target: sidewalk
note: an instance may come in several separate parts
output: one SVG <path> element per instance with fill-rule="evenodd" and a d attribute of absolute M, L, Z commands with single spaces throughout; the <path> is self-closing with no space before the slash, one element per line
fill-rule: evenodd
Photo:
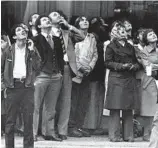
<path fill-rule="evenodd" d="M 41 141 L 35 142 L 35 148 L 148 148 L 148 142 L 142 142 L 141 138 L 138 138 L 134 140 L 136 141 L 132 143 L 126 142 L 118 142 L 120 143 L 109 142 L 107 135 L 102 135 L 104 136 L 94 136 L 86 138 L 76 138 L 68 137 L 68 140 L 65 140 L 61 142 L 47 141 Z M 15 140 L 15 148 L 23 148 L 22 142 L 23 144 L 22 137 L 16 137 Z M 4 137 L 2 137 L 1 140 L 1 148 L 5 148 L 4 142 L 5 144 Z"/>

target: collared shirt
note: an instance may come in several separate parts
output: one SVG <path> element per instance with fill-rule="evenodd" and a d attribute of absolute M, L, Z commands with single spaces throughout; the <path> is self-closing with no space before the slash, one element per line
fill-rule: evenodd
<path fill-rule="evenodd" d="M 37 30 L 35 29 L 30 30 L 32 31 L 32 34 L 33 36 L 37 36 L 38 34 Z"/>
<path fill-rule="evenodd" d="M 16 43 L 15 46 L 15 58 L 13 72 L 13 78 L 25 78 L 26 76 L 26 65 L 25 60 L 26 46 L 22 49 L 20 49 L 17 45 Z"/>
<path fill-rule="evenodd" d="M 48 41 L 48 34 L 44 32 L 42 32 L 40 33 L 44 36 L 47 41 Z M 51 33 L 49 34 L 51 37 L 52 40 L 52 34 Z"/>
<path fill-rule="evenodd" d="M 52 33 L 54 36 L 59 37 L 61 32 L 61 30 L 55 27 L 52 27 Z"/>

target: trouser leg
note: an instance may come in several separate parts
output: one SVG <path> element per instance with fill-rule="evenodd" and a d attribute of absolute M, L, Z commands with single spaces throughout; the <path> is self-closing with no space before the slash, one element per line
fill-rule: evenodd
<path fill-rule="evenodd" d="M 20 133 L 18 134 L 22 134 L 24 131 L 24 126 L 22 114 L 22 110 L 20 106 L 19 113 L 17 115 L 15 128 L 15 132 Z"/>
<path fill-rule="evenodd" d="M 97 92 L 99 92 L 98 83 L 96 82 L 90 82 L 90 97 L 89 104 L 86 114 L 84 121 L 84 123 L 83 128 L 92 129 L 96 129 L 98 121 L 97 119 L 99 119 L 98 108 L 98 104 L 100 100 L 99 101 L 99 96 L 97 96 Z"/>
<path fill-rule="evenodd" d="M 33 132 L 33 117 L 34 101 L 34 89 L 32 88 L 28 88 L 24 89 L 24 97 L 22 99 L 22 110 L 24 122 L 24 148 L 32 148 L 34 147 Z"/>
<path fill-rule="evenodd" d="M 5 131 L 5 115 L 6 117 L 5 113 L 6 115 L 5 108 L 5 104 L 4 91 L 1 91 L 1 133 L 2 131 L 1 136 Z"/>
<path fill-rule="evenodd" d="M 105 92 L 103 84 L 101 84 L 101 82 L 96 81 L 94 82 L 90 82 L 90 100 L 88 110 L 86 114 L 86 116 L 84 122 L 84 128 L 92 129 L 96 129 L 100 128 L 101 121 L 102 117 L 103 108 L 104 100 L 104 96 Z"/>
<path fill-rule="evenodd" d="M 58 112 L 59 110 L 58 116 L 59 114 L 58 123 L 58 133 L 61 135 L 67 135 L 68 124 L 70 112 L 71 102 L 71 95 L 72 83 L 72 79 L 70 71 L 70 69 L 69 65 L 65 65 L 64 70 L 63 80 L 61 93 L 59 99 L 60 99 L 58 103 L 58 109 L 59 107 Z"/>
<path fill-rule="evenodd" d="M 120 110 L 116 110 L 112 109 L 114 110 L 110 110 L 109 125 L 109 139 L 112 140 L 119 138 L 120 138 L 120 126 L 121 128 L 120 123 Z"/>
<path fill-rule="evenodd" d="M 42 126 L 45 126 L 44 131 L 42 128 L 42 133 L 46 136 L 53 136 L 53 137 L 55 136 L 54 123 L 55 115 L 56 111 L 56 107 L 57 99 L 58 99 L 61 88 L 62 81 L 62 77 L 59 75 L 52 77 L 46 92 L 46 94 L 44 98 L 44 106 L 43 111 L 45 115 L 43 119 L 42 119 L 43 121 Z"/>
<path fill-rule="evenodd" d="M 158 148 L 158 111 L 157 111 L 154 117 L 153 122 L 152 128 L 151 132 L 150 141 L 149 147 L 152 148 Z"/>
<path fill-rule="evenodd" d="M 133 131 L 133 115 L 132 110 L 122 110 L 122 116 L 123 120 L 122 123 L 123 137 L 124 140 L 129 140 L 134 138 Z"/>
<path fill-rule="evenodd" d="M 97 93 L 98 98 L 99 96 L 98 110 L 98 120 L 97 118 L 98 121 L 97 128 L 100 128 L 101 123 L 103 115 L 104 100 L 105 92 L 105 88 L 103 83 L 99 82 L 98 81 L 99 85 L 98 83 L 99 87 L 99 91 Z"/>
<path fill-rule="evenodd" d="M 16 121 L 17 113 L 20 105 L 19 102 L 19 89 L 10 89 L 8 88 L 7 92 L 7 96 L 5 104 L 6 112 L 6 117 L 5 132 L 5 142 L 6 148 L 14 148 L 14 128 Z"/>
<path fill-rule="evenodd" d="M 87 80 L 83 80 L 81 84 L 78 84 L 78 88 L 79 86 L 78 91 L 79 91 L 78 102 L 77 106 L 75 119 L 76 123 L 76 127 L 78 128 L 82 128 L 83 124 L 84 124 L 84 120 L 89 106 L 90 98 L 90 85 L 89 87 L 90 83 L 88 79 Z"/>
<path fill-rule="evenodd" d="M 6 118 L 5 115 L 1 115 L 1 133 L 2 131 L 1 135 L 3 135 L 4 132 L 5 134 L 5 122 Z"/>
<path fill-rule="evenodd" d="M 43 102 L 44 98 L 48 85 L 48 80 L 44 78 L 40 78 L 40 77 L 36 79 L 35 85 L 34 100 L 34 106 L 33 121 L 33 134 L 36 135 L 38 134 L 39 123 L 39 119 L 41 111 L 40 112 L 41 106 L 42 104 L 43 106 Z"/>
<path fill-rule="evenodd" d="M 143 137 L 145 139 L 149 139 L 151 132 L 152 125 L 153 117 L 149 117 L 143 116 L 143 121 L 144 125 L 142 126 L 144 126 L 144 130 Z"/>
<path fill-rule="evenodd" d="M 76 112 L 78 104 L 79 94 L 79 89 L 78 91 L 79 88 L 77 83 L 73 82 L 72 81 L 72 85 L 71 100 L 71 107 L 70 112 L 69 121 L 68 125 L 70 129 L 76 127 L 76 121 L 75 120 L 76 116 Z"/>

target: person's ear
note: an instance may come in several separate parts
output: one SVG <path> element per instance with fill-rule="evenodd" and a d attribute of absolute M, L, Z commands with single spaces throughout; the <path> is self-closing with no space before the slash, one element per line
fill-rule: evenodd
<path fill-rule="evenodd" d="M 42 28 L 42 26 L 40 25 L 38 25 L 38 28 Z"/>
<path fill-rule="evenodd" d="M 16 34 L 15 36 L 14 34 L 13 39 L 15 39 L 16 41 L 17 37 Z"/>
<path fill-rule="evenodd" d="M 138 37 L 137 35 L 137 39 L 140 39 L 139 35 Z"/>
<path fill-rule="evenodd" d="M 29 25 L 32 26 L 33 25 L 31 21 L 29 21 Z"/>

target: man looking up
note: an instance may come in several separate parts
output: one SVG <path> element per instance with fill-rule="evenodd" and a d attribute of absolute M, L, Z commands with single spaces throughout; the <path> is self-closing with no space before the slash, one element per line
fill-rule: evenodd
<path fill-rule="evenodd" d="M 58 41 L 61 46 L 60 47 L 63 53 L 64 57 L 64 72 L 63 77 L 62 88 L 59 100 L 57 109 L 58 109 L 57 115 L 58 121 L 57 120 L 58 131 L 59 137 L 64 140 L 68 139 L 67 138 L 67 134 L 68 124 L 70 112 L 71 99 L 72 79 L 72 73 L 76 74 L 77 72 L 76 61 L 76 57 L 74 47 L 75 43 L 84 40 L 85 37 L 83 33 L 73 26 L 69 25 L 67 21 L 64 18 L 65 15 L 62 16 L 62 13 L 61 15 L 57 12 L 51 12 L 49 15 L 50 18 L 52 23 L 52 32 L 51 32 L 55 41 Z"/>
<path fill-rule="evenodd" d="M 2 82 L 7 90 L 6 91 L 7 97 L 5 101 L 6 101 L 6 115 L 5 136 L 5 142 L 6 148 L 14 148 L 14 128 L 16 121 L 16 117 L 21 107 L 24 121 L 24 138 L 23 147 L 26 148 L 32 148 L 34 147 L 33 136 L 33 125 L 32 127 L 33 119 L 33 110 L 34 87 L 33 82 L 34 84 L 34 79 L 35 71 L 39 69 L 40 65 L 40 58 L 36 52 L 35 47 L 34 49 L 34 44 L 31 39 L 27 39 L 27 33 L 25 29 L 21 24 L 18 24 L 13 27 L 12 32 L 15 43 L 5 50 L 4 50 L 3 54 L 1 58 Z"/>
<path fill-rule="evenodd" d="M 34 37 L 38 35 L 38 33 L 35 26 L 36 21 L 40 15 L 36 13 L 34 13 L 34 14 L 30 16 L 29 23 L 30 28 L 28 29 L 30 29 L 29 32 L 29 37 Z"/>
<path fill-rule="evenodd" d="M 36 28 L 38 32 L 38 37 L 37 35 L 34 39 L 35 45 L 41 57 L 42 62 L 41 69 L 38 76 L 37 77 L 35 83 L 35 99 L 33 123 L 34 137 L 34 141 L 38 141 L 37 136 L 39 120 L 39 111 L 42 104 L 44 102 L 43 106 L 44 114 L 42 117 L 42 135 L 43 133 L 45 139 L 48 140 L 57 141 L 61 141 L 61 139 L 56 136 L 54 128 L 54 121 L 56 110 L 55 111 L 57 101 L 61 87 L 62 77 L 63 66 L 62 65 L 63 61 L 63 57 L 62 50 L 60 50 L 53 39 L 51 33 L 50 35 L 52 25 L 50 19 L 46 16 L 41 16 L 37 19 L 36 24 Z"/>

